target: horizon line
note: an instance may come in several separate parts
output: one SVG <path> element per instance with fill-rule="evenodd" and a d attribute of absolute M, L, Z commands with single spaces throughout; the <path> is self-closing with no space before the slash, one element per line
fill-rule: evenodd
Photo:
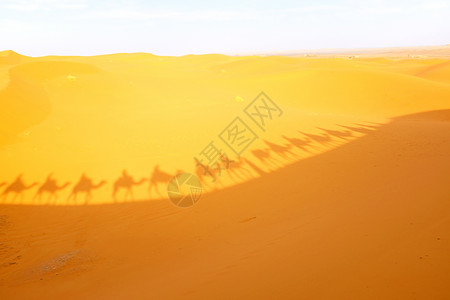
<path fill-rule="evenodd" d="M 49 57 L 53 56 L 62 57 L 87 57 L 104 56 L 122 54 L 146 54 L 163 57 L 177 57 L 192 56 L 213 55 L 236 56 L 289 56 L 304 55 L 308 54 L 313 55 L 333 55 L 368 54 L 374 54 L 378 51 L 383 50 L 433 50 L 428 48 L 441 48 L 446 49 L 447 47 L 449 51 L 446 56 L 450 55 L 450 42 L 449 44 L 433 45 L 396 46 L 359 47 L 339 48 L 328 47 L 324 48 L 307 48 L 288 50 L 261 50 L 249 51 L 227 52 L 221 53 L 217 52 L 203 53 L 188 53 L 180 55 L 171 55 L 155 54 L 151 52 L 140 51 L 132 52 L 119 52 L 105 53 L 86 55 L 68 54 L 70 55 L 52 54 L 39 56 L 35 56 L 23 54 L 11 49 L 0 50 L 0 53 L 8 52 L 12 52 L 18 55 L 32 58 Z"/>

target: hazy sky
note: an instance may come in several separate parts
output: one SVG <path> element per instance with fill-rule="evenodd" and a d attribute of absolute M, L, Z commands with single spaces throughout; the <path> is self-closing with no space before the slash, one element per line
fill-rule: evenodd
<path fill-rule="evenodd" d="M 432 45 L 450 44 L 450 0 L 381 0 L 357 1 L 353 0 L 335 1 L 328 0 L 306 1 L 292 1 L 288 0 L 264 1 L 231 0 L 223 1 L 192 1 L 96 0 L 0 0 L 0 50 L 10 49 L 25 55 L 37 56 L 54 54 L 65 55 L 89 55 L 122 52 L 147 52 L 162 55 L 180 55 L 192 53 L 226 53 L 304 49 Z"/>

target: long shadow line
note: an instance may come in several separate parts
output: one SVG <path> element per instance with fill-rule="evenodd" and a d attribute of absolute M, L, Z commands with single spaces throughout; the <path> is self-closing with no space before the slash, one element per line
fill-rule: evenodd
<path fill-rule="evenodd" d="M 314 153 L 318 146 L 330 148 L 355 138 L 355 133 L 361 134 L 367 134 L 379 128 L 380 124 L 370 125 L 355 123 L 356 126 L 336 125 L 346 130 L 335 130 L 318 127 L 323 133 L 315 134 L 298 131 L 302 137 L 296 137 L 280 136 L 287 142 L 279 144 L 264 140 L 266 147 L 261 149 L 254 149 L 250 151 L 256 162 L 248 158 L 240 157 L 234 160 L 225 159 L 222 155 L 216 165 L 212 167 L 203 164 L 197 160 L 194 161 L 194 173 L 206 189 L 216 189 L 224 186 L 220 176 L 226 172 L 232 182 L 239 183 L 257 176 L 262 176 L 299 158 L 299 154 L 295 150 L 310 154 Z M 156 165 L 148 178 L 144 177 L 136 181 L 125 169 L 121 174 L 112 184 L 112 198 L 114 202 L 135 201 L 134 188 L 148 182 L 148 199 L 152 199 L 153 190 L 161 198 L 165 198 L 160 189 L 161 185 L 167 186 L 168 182 L 183 171 L 178 169 L 174 174 L 161 170 L 160 165 Z M 65 190 L 72 183 L 68 182 L 59 184 L 51 172 L 43 183 L 34 182 L 30 184 L 26 184 L 21 173 L 11 183 L 1 182 L 0 188 L 4 188 L 0 195 L 0 201 L 6 203 L 9 198 L 12 203 L 17 203 L 17 198 L 24 202 L 24 193 L 34 187 L 39 186 L 33 198 L 32 203 L 43 204 L 44 195 L 48 195 L 47 204 L 57 204 L 58 192 Z M 83 173 L 73 186 L 66 200 L 67 204 L 88 204 L 92 201 L 94 192 L 107 184 L 106 180 L 94 180 Z M 80 203 L 78 202 L 80 195 L 84 195 Z"/>

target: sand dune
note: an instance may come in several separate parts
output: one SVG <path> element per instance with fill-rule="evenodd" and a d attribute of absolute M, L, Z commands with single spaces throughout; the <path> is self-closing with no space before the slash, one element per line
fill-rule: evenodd
<path fill-rule="evenodd" d="M 450 63 L 448 62 L 444 62 L 439 64 L 431 66 L 420 72 L 415 75 L 420 77 L 436 81 L 441 81 L 446 83 L 450 83 L 450 79 L 445 75 L 448 74 L 450 67 Z"/>
<path fill-rule="evenodd" d="M 14 192 L 0 198 L 0 297 L 6 299 L 44 298 L 91 299 L 155 298 L 160 299 L 448 299 L 449 250 L 450 106 L 449 68 L 447 59 L 337 58 L 271 57 L 231 57 L 220 55 L 161 57 L 143 53 L 106 55 L 94 57 L 22 57 L 10 52 L 2 52 L 0 66 L 3 89 L 0 93 L 0 130 L 1 194 L 17 179 L 32 187 L 15 196 Z M 183 209 L 174 206 L 166 197 L 167 180 L 182 170 L 200 175 L 204 194 L 195 206 Z M 207 175 L 202 179 L 193 159 L 211 140 L 226 149 L 235 163 L 213 182 Z M 259 137 L 239 158 L 220 141 L 219 134 L 238 115 Z M 262 90 L 284 111 L 280 117 L 274 117 L 263 131 L 249 119 L 243 110 Z M 112 198 L 113 186 L 124 170 L 140 183 L 132 186 L 134 200 L 122 189 Z M 81 186 L 83 172 L 91 181 L 92 197 L 68 198 L 77 183 Z M 157 190 L 148 191 L 152 181 L 156 183 Z M 33 197 L 46 187 L 43 197 Z"/>
<path fill-rule="evenodd" d="M 320 57 L 351 57 L 355 56 L 370 57 L 379 57 L 402 58 L 407 57 L 419 59 L 436 57 L 443 58 L 448 58 L 450 55 L 450 45 L 441 45 L 439 46 L 426 46 L 404 47 L 357 48 L 353 49 L 340 49 L 338 48 L 322 49 L 297 50 L 274 52 L 270 52 L 248 53 L 244 55 L 274 55 L 297 56 L 303 55 L 311 57 L 317 56 Z"/>

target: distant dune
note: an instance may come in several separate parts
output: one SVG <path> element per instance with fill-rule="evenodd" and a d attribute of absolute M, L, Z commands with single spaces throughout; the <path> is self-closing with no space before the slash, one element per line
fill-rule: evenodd
<path fill-rule="evenodd" d="M 166 57 L 143 53 L 127 53 L 93 56 L 51 56 L 31 58 L 11 51 L 0 52 L 0 269 L 0 299 L 449 299 L 450 205 L 450 83 L 449 46 L 434 47 L 280 53 L 266 56 L 187 55 L 180 57 Z M 186 191 L 202 195 L 196 204 L 188 208 L 177 207 L 167 198 L 168 181 L 184 172 L 195 174 L 202 186 Z M 211 156 L 211 144 L 226 154 L 207 170 L 201 168 Z M 247 137 L 234 136 L 243 122 Z M 249 145 L 241 151 L 230 136 Z"/>
<path fill-rule="evenodd" d="M 428 46 L 406 47 L 369 48 L 358 48 L 350 49 L 352 48 L 342 49 L 337 48 L 335 49 L 322 49 L 300 50 L 265 52 L 259 52 L 239 54 L 237 55 L 272 55 L 295 56 L 313 56 L 340 57 L 351 56 L 376 57 L 401 57 L 422 58 L 429 57 L 446 58 L 450 57 L 450 45 L 444 45 L 440 46 Z"/>

